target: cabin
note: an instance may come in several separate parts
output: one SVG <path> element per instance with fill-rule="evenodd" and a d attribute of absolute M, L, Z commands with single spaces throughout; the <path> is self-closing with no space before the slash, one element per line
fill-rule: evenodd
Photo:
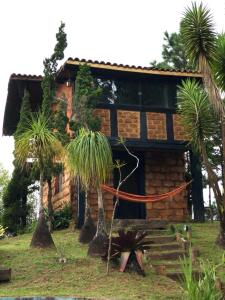
<path fill-rule="evenodd" d="M 75 82 L 77 72 L 80 64 L 87 63 L 90 67 L 97 84 L 102 88 L 102 94 L 97 104 L 94 113 L 101 118 L 101 130 L 107 137 L 111 145 L 113 153 L 113 159 L 123 160 L 127 165 L 121 170 L 124 177 L 135 165 L 135 159 L 129 157 L 123 147 L 118 142 L 119 137 L 124 138 L 127 146 L 140 160 L 139 167 L 120 189 L 126 192 L 141 195 L 152 195 L 166 193 L 180 186 L 186 181 L 190 180 L 190 176 L 194 179 L 191 186 L 175 196 L 164 201 L 152 203 L 135 203 L 127 201 L 120 201 L 116 211 L 116 219 L 145 219 L 150 220 L 157 219 L 178 222 L 185 221 L 191 212 L 192 206 L 196 209 L 201 206 L 203 202 L 201 169 L 199 159 L 192 153 L 187 137 L 181 124 L 179 116 L 176 112 L 177 102 L 177 88 L 185 78 L 194 78 L 201 81 L 202 74 L 187 70 L 169 70 L 145 67 L 106 63 L 97 61 L 73 59 L 69 58 L 59 69 L 57 73 L 57 97 L 65 97 L 68 102 L 67 114 L 70 119 L 72 112 L 72 98 L 76 89 Z M 30 75 L 12 74 L 9 80 L 7 101 L 5 111 L 3 129 L 3 135 L 13 135 L 19 119 L 19 112 L 25 87 L 29 90 L 32 110 L 37 111 L 40 105 L 42 96 L 41 83 L 43 77 Z M 70 175 L 67 170 L 52 180 L 53 202 L 54 209 L 59 209 L 67 203 L 71 204 L 78 227 L 84 222 L 84 195 L 76 181 Z M 106 220 L 111 218 L 114 200 L 114 196 L 104 191 L 103 195 Z M 89 201 L 94 219 L 97 219 L 97 196 L 96 191 L 89 191 Z M 116 188 L 119 177 L 118 170 L 114 170 L 108 185 Z M 45 187 L 45 200 L 47 203 L 47 187 Z"/>

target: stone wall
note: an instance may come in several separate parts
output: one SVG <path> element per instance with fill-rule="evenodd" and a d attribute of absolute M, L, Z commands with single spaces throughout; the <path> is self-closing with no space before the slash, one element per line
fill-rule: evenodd
<path fill-rule="evenodd" d="M 64 171 L 62 174 L 61 182 L 61 186 L 59 190 L 58 189 L 56 185 L 57 185 L 57 176 L 53 178 L 52 183 L 52 187 L 53 205 L 53 209 L 56 210 L 60 209 L 61 208 L 66 204 L 71 204 L 71 198 L 72 194 L 71 190 L 73 186 L 73 182 L 71 178 L 70 174 L 68 171 Z M 47 208 L 47 203 L 48 187 L 46 183 L 44 186 L 44 197 L 43 202 L 45 207 L 46 206 Z"/>
<path fill-rule="evenodd" d="M 94 112 L 95 116 L 99 117 L 101 121 L 101 132 L 105 134 L 106 136 L 110 137 L 111 135 L 110 117 L 110 110 L 108 109 L 95 109 Z"/>
<path fill-rule="evenodd" d="M 147 152 L 145 159 L 145 190 L 146 194 L 162 194 L 170 191 L 178 187 L 185 182 L 184 177 L 185 173 L 184 164 L 184 153 L 173 151 L 168 152 L 158 151 Z M 153 203 L 149 203 L 146 205 L 147 219 L 165 219 L 171 221 L 184 221 L 187 216 L 187 212 L 186 191 L 182 191 L 182 192 L 170 199 L 157 202 Z"/>
<path fill-rule="evenodd" d="M 162 194 L 173 190 L 185 182 L 184 177 L 185 173 L 184 164 L 184 153 L 175 151 L 151 151 L 144 153 L 145 159 L 145 194 Z M 172 198 L 167 199 L 159 202 L 149 203 L 146 204 L 146 213 L 147 219 L 163 219 L 171 221 L 185 221 L 187 217 L 187 212 L 186 191 L 183 191 Z M 64 172 L 62 183 L 62 191 L 55 193 L 55 178 L 52 182 L 53 196 L 53 207 L 57 210 L 67 203 L 72 204 L 73 212 L 76 217 L 77 200 L 76 193 L 76 186 L 71 179 L 68 172 Z M 111 219 L 113 208 L 113 196 L 109 193 L 103 191 L 103 197 L 105 212 L 105 216 L 107 220 Z M 98 210 L 97 197 L 97 193 L 94 189 L 90 190 L 88 199 L 91 207 L 92 215 L 95 221 L 97 221 Z M 47 186 L 45 186 L 45 197 L 44 202 L 47 207 Z M 108 185 L 113 186 L 113 180 L 108 181 Z"/>
<path fill-rule="evenodd" d="M 117 113 L 118 133 L 119 138 L 120 137 L 127 138 L 140 138 L 140 112 L 136 111 L 118 110 Z"/>
<path fill-rule="evenodd" d="M 177 114 L 173 114 L 173 124 L 174 136 L 174 140 L 180 141 L 184 140 L 182 141 L 188 141 L 189 139 L 189 138 L 184 129 L 184 128 L 181 123 L 181 117 Z"/>
<path fill-rule="evenodd" d="M 147 129 L 147 138 L 149 139 L 153 139 L 166 140 L 167 138 L 166 119 L 166 115 L 165 113 L 147 112 L 146 111 Z"/>

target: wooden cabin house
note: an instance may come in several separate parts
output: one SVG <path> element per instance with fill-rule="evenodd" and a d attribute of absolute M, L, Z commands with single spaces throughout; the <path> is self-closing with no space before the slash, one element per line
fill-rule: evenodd
<path fill-rule="evenodd" d="M 76 87 L 74 83 L 79 65 L 86 62 L 90 67 L 92 74 L 103 90 L 101 98 L 96 106 L 95 114 L 101 118 L 101 131 L 108 137 L 113 153 L 113 158 L 123 160 L 127 165 L 121 170 L 124 177 L 134 166 L 135 160 L 128 156 L 121 145 L 118 145 L 118 137 L 122 137 L 126 140 L 126 144 L 132 152 L 136 154 L 140 160 L 139 168 L 120 189 L 130 193 L 143 195 L 152 194 L 161 194 L 172 190 L 179 186 L 187 180 L 186 175 L 187 167 L 185 157 L 189 156 L 191 163 L 191 173 L 194 180 L 191 189 L 191 200 L 197 206 L 203 204 L 201 171 L 197 158 L 193 155 L 188 144 L 188 139 L 180 123 L 180 117 L 176 114 L 177 92 L 178 85 L 186 78 L 195 78 L 200 81 L 202 76 L 199 72 L 171 70 L 165 70 L 147 67 L 139 67 L 94 61 L 88 61 L 69 58 L 57 72 L 57 96 L 60 97 L 64 94 L 68 102 L 67 115 L 71 118 L 72 108 L 72 98 Z M 161 202 L 143 204 L 124 201 L 120 201 L 116 214 L 117 219 L 163 219 L 171 221 L 185 221 L 188 215 L 188 191 L 186 190 L 172 198 Z M 3 135 L 12 135 L 17 125 L 22 97 L 25 87 L 30 91 L 32 110 L 37 110 L 40 105 L 42 95 L 41 84 L 42 76 L 21 75 L 12 74 L 9 81 L 8 94 L 5 111 L 3 131 Z M 52 180 L 52 184 L 54 209 L 58 209 L 67 203 L 71 203 L 78 223 L 82 224 L 84 216 L 84 197 L 79 188 L 66 170 L 61 174 Z M 112 216 L 114 198 L 111 194 L 104 192 L 103 194 L 105 213 L 107 220 Z M 93 217 L 97 219 L 97 195 L 95 191 L 90 191 L 89 200 L 92 210 Z M 109 185 L 116 187 L 118 180 L 118 171 L 114 170 Z"/>

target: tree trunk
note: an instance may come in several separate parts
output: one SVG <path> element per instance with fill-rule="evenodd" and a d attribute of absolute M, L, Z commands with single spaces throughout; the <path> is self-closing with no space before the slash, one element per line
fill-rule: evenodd
<path fill-rule="evenodd" d="M 43 207 L 43 171 L 40 171 L 40 195 L 39 212 L 39 216 L 37 225 L 33 234 L 30 246 L 32 247 L 43 248 L 55 248 L 55 246 L 50 232 L 49 231 L 46 221 L 44 212 Z"/>
<path fill-rule="evenodd" d="M 98 257 L 104 255 L 105 251 L 104 251 L 106 240 L 107 242 L 107 236 L 105 226 L 104 209 L 103 205 L 102 192 L 100 188 L 97 189 L 98 197 L 98 218 L 96 234 L 95 233 L 94 239 L 90 242 L 88 251 L 88 255 L 95 257 Z"/>
<path fill-rule="evenodd" d="M 211 186 L 213 190 L 216 201 L 218 212 L 220 225 L 220 229 L 219 234 L 216 240 L 216 243 L 220 246 L 225 249 L 225 219 L 224 200 L 224 195 L 222 196 L 219 186 L 217 178 L 208 160 L 208 158 L 204 142 L 202 142 L 201 145 L 201 150 L 204 164 L 206 168 L 206 170 L 208 174 L 208 178 Z"/>
<path fill-rule="evenodd" d="M 85 221 L 81 229 L 79 237 L 79 242 L 85 244 L 90 243 L 93 239 L 96 233 L 96 226 L 91 216 L 91 210 L 88 201 L 88 191 L 86 188 L 85 193 Z"/>
<path fill-rule="evenodd" d="M 47 180 L 48 188 L 48 209 L 49 221 L 49 225 L 48 223 L 50 233 L 54 232 L 53 231 L 53 228 L 54 214 L 53 206 L 52 201 L 52 192 L 51 179 L 49 179 Z"/>
<path fill-rule="evenodd" d="M 205 220 L 204 209 L 203 190 L 202 183 L 202 179 L 201 164 L 198 155 L 194 154 L 191 150 L 190 152 L 191 170 L 191 172 L 193 181 L 192 184 L 192 202 L 194 214 L 194 220 L 200 222 L 204 222 Z"/>
<path fill-rule="evenodd" d="M 22 204 L 21 202 L 22 209 L 21 222 L 22 228 L 26 228 L 27 222 L 27 216 L 28 212 L 27 205 L 27 193 L 28 195 L 27 186 L 26 189 L 23 189 L 22 194 Z"/>

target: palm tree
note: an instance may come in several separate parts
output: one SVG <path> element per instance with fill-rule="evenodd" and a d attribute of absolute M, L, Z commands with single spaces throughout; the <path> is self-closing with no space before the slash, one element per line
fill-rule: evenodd
<path fill-rule="evenodd" d="M 187 8 L 184 14 L 184 16 L 181 22 L 181 36 L 187 56 L 189 59 L 203 75 L 203 83 L 210 102 L 214 111 L 217 115 L 221 124 L 221 129 L 223 152 L 223 161 L 225 161 L 225 110 L 223 102 L 221 99 L 218 86 L 216 85 L 219 75 L 215 76 L 216 72 L 214 72 L 216 65 L 216 58 L 218 58 L 218 49 L 216 41 L 217 39 L 215 28 L 212 17 L 209 10 L 201 3 L 198 7 L 194 2 L 191 8 Z M 220 221 L 220 233 L 218 239 L 218 243 L 225 246 L 225 192 L 223 195 L 223 200 L 220 205 L 222 205 L 224 213 L 219 217 L 223 217 Z M 221 76 L 223 70 L 221 68 L 217 70 Z M 225 187 L 225 176 L 223 176 L 223 187 Z"/>
<path fill-rule="evenodd" d="M 200 154 L 207 172 L 209 181 L 214 193 L 218 209 L 220 220 L 220 237 L 218 241 L 221 246 L 225 247 L 225 216 L 223 202 L 223 196 L 220 190 L 218 176 L 214 171 L 213 166 L 209 159 L 207 152 L 207 142 L 215 132 L 217 129 L 217 118 L 213 111 L 206 92 L 197 82 L 189 79 L 183 82 L 179 89 L 178 94 L 178 102 L 179 112 L 181 116 L 181 121 L 184 126 L 186 132 L 188 133 L 190 142 L 193 150 Z"/>
<path fill-rule="evenodd" d="M 74 175 L 78 177 L 85 190 L 92 187 L 97 189 L 98 199 L 98 220 L 96 233 L 93 240 L 90 242 L 89 246 L 88 255 L 97 256 L 102 254 L 104 250 L 103 248 L 106 238 L 106 234 L 104 216 L 104 211 L 101 184 L 105 183 L 110 176 L 113 164 L 112 161 L 112 155 L 111 148 L 106 137 L 100 132 L 94 132 L 83 128 L 79 132 L 78 136 L 69 143 L 67 150 L 68 159 L 67 161 L 69 169 L 73 172 Z"/>
<path fill-rule="evenodd" d="M 15 139 L 15 156 L 17 164 L 23 168 L 25 168 L 28 164 L 28 160 L 32 160 L 32 165 L 39 170 L 40 174 L 40 190 L 39 217 L 38 224 L 33 235 L 31 243 L 31 247 L 40 247 L 45 248 L 54 246 L 53 240 L 46 224 L 43 208 L 43 186 L 45 166 L 46 162 L 51 161 L 58 156 L 62 154 L 62 145 L 55 136 L 53 132 L 49 130 L 48 125 L 48 120 L 41 114 L 36 115 L 32 115 L 30 119 L 28 119 L 26 129 L 24 132 Z"/>

